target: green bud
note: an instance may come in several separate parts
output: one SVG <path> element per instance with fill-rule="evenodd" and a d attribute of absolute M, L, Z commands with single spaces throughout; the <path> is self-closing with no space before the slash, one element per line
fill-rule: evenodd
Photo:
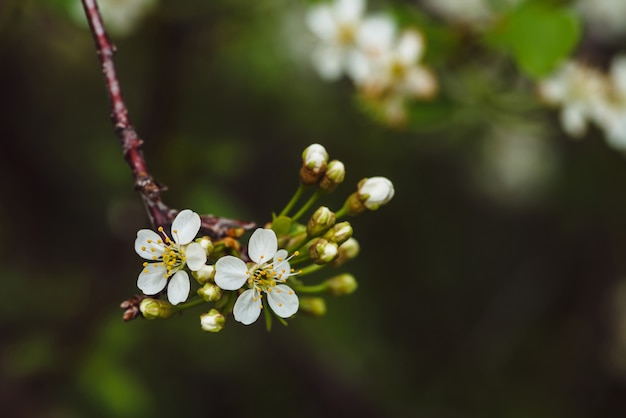
<path fill-rule="evenodd" d="M 210 238 L 206 236 L 202 237 L 195 240 L 195 242 L 200 244 L 205 250 L 205 251 L 208 257 L 214 249 L 213 243 L 212 242 Z"/>
<path fill-rule="evenodd" d="M 336 218 L 335 214 L 328 207 L 322 206 L 315 211 L 309 220 L 307 224 L 307 233 L 309 237 L 313 237 L 318 236 L 325 232 L 328 228 L 335 224 Z"/>
<path fill-rule="evenodd" d="M 356 258 L 360 251 L 360 247 L 357 240 L 351 237 L 338 247 L 338 255 L 336 259 L 332 263 L 332 267 L 337 267 L 352 259 Z"/>
<path fill-rule="evenodd" d="M 140 306 L 140 310 L 144 318 L 149 319 L 154 319 L 158 318 L 165 319 L 170 317 L 174 314 L 175 310 L 173 305 L 166 301 L 158 299 L 146 298 L 141 301 Z"/>
<path fill-rule="evenodd" d="M 357 289 L 358 285 L 356 280 L 353 275 L 346 273 L 334 277 L 326 281 L 328 293 L 335 296 L 343 295 L 347 295 L 353 293 Z"/>
<path fill-rule="evenodd" d="M 302 156 L 303 163 L 300 172 L 300 178 L 303 184 L 308 185 L 312 185 L 317 183 L 324 173 L 326 169 L 328 160 L 328 153 L 322 145 L 316 144 L 312 144 L 303 151 Z"/>
<path fill-rule="evenodd" d="M 212 283 L 207 283 L 197 290 L 197 294 L 203 298 L 207 302 L 213 302 L 219 300 L 222 296 L 222 292 L 220 288 L 216 285 Z"/>
<path fill-rule="evenodd" d="M 198 282 L 198 283 L 202 285 L 208 282 L 212 282 L 215 275 L 215 267 L 212 265 L 204 265 L 197 271 L 192 271 L 193 276 Z"/>
<path fill-rule="evenodd" d="M 301 297 L 299 300 L 299 306 L 300 312 L 314 316 L 318 317 L 326 314 L 326 306 L 324 298 L 314 297 Z"/>
<path fill-rule="evenodd" d="M 363 202 L 359 197 L 358 192 L 355 192 L 349 196 L 346 200 L 344 204 L 344 209 L 347 209 L 348 214 L 354 216 L 359 214 L 363 212 L 367 209 Z"/>
<path fill-rule="evenodd" d="M 345 176 L 345 167 L 342 161 L 334 160 L 328 163 L 326 170 L 319 182 L 319 188 L 324 191 L 329 193 L 335 190 L 339 184 L 343 183 Z"/>
<path fill-rule="evenodd" d="M 346 221 L 334 224 L 323 236 L 323 238 L 336 243 L 341 246 L 343 243 L 351 237 L 353 233 L 353 229 L 350 223 Z"/>
<path fill-rule="evenodd" d="M 207 313 L 200 315 L 200 320 L 202 329 L 207 332 L 217 332 L 221 331 L 224 327 L 226 318 L 216 309 L 212 309 Z"/>
<path fill-rule="evenodd" d="M 338 253 L 338 247 L 336 243 L 332 242 L 322 238 L 318 238 L 309 248 L 309 253 L 310 257 L 314 263 L 319 265 L 328 263 L 335 259 Z"/>

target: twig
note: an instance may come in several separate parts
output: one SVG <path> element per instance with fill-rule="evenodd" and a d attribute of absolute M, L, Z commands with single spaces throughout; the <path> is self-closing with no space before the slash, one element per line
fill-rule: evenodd
<path fill-rule="evenodd" d="M 99 58 L 112 110 L 111 117 L 115 133 L 121 141 L 124 157 L 131 169 L 134 179 L 135 189 L 140 193 L 153 229 L 171 224 L 178 210 L 170 208 L 161 201 L 161 192 L 167 188 L 157 181 L 149 174 L 142 150 L 143 141 L 138 135 L 130 120 L 127 108 L 122 96 L 121 88 L 116 73 L 113 57 L 116 50 L 108 36 L 96 0 L 82 0 L 83 5 Z M 201 233 L 209 234 L 213 239 L 220 239 L 231 234 L 232 229 L 250 229 L 254 227 L 254 223 L 218 217 L 211 215 L 202 215 Z"/>
<path fill-rule="evenodd" d="M 100 62 L 112 110 L 110 118 L 113 124 L 115 133 L 121 142 L 124 158 L 130 167 L 133 175 L 135 189 L 140 193 L 149 218 L 153 228 L 170 225 L 179 210 L 170 208 L 161 201 L 161 192 L 167 188 L 158 182 L 149 174 L 142 150 L 143 141 L 138 135 L 130 120 L 127 108 L 122 96 L 121 88 L 116 73 L 113 57 L 116 50 L 109 38 L 104 25 L 96 0 L 81 0 L 84 8 Z M 236 234 L 241 230 L 253 229 L 254 223 L 218 217 L 211 215 L 201 215 L 201 233 L 207 234 L 214 239 L 219 239 Z M 121 307 L 126 310 L 124 314 L 124 320 L 133 319 L 140 315 L 138 307 L 144 296 L 136 296 L 123 302 Z"/>

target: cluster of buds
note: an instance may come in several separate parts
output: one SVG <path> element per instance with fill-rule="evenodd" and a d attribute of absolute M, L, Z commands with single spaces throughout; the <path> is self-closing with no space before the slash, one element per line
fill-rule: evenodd
<path fill-rule="evenodd" d="M 425 49 L 425 41 L 422 35 L 415 27 L 398 32 L 395 21 L 389 15 L 380 14 L 365 16 L 365 0 L 336 0 L 331 4 L 313 5 L 307 14 L 306 24 L 319 41 L 312 55 L 313 65 L 321 77 L 327 80 L 335 80 L 345 74 L 353 81 L 365 103 L 383 121 L 392 125 L 397 125 L 405 122 L 407 115 L 406 107 L 409 101 L 415 99 L 429 99 L 434 97 L 438 89 L 438 83 L 432 71 L 420 63 Z"/>
<path fill-rule="evenodd" d="M 382 176 L 363 179 L 341 208 L 335 211 L 326 206 L 313 207 L 318 199 L 336 190 L 345 178 L 345 165 L 337 160 L 329 161 L 329 154 L 323 146 L 313 143 L 302 152 L 302 165 L 299 172 L 300 184 L 294 195 L 284 209 L 262 228 L 253 232 L 246 246 L 242 245 L 237 237 L 229 237 L 214 241 L 207 237 L 197 237 L 201 225 L 199 215 L 188 209 L 181 211 L 174 220 L 168 235 L 161 226 L 157 232 L 145 229 L 138 232 L 135 247 L 136 252 L 146 260 L 137 281 L 138 286 L 146 296 L 141 302 L 139 309 L 145 319 L 165 319 L 192 307 L 209 305 L 209 309 L 199 317 L 201 328 L 208 332 L 217 332 L 223 329 L 230 313 L 237 322 L 248 325 L 256 321 L 263 311 L 268 330 L 273 320 L 283 323 L 299 311 L 316 316 L 324 315 L 327 307 L 322 296 L 298 296 L 300 295 L 323 294 L 335 296 L 350 294 L 357 289 L 357 280 L 349 273 L 334 274 L 313 283 L 305 283 L 305 276 L 322 273 L 323 268 L 335 268 L 356 257 L 359 251 L 359 244 L 353 237 L 352 224 L 342 218 L 359 214 L 367 210 L 375 210 L 390 201 L 394 193 L 393 184 Z M 312 210 L 305 223 L 299 221 Z"/>

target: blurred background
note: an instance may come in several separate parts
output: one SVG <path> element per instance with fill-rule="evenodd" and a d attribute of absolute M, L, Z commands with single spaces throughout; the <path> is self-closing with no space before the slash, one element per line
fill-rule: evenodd
<path fill-rule="evenodd" d="M 452 18 L 424 2 L 370 2 L 367 8 L 392 14 L 403 25 L 417 25 L 427 38 L 426 62 L 439 79 L 439 94 L 433 100 L 410 103 L 408 123 L 390 127 L 365 108 L 349 79 L 326 83 L 315 73 L 309 58 L 314 39 L 303 24 L 309 2 L 284 0 L 146 1 L 121 0 L 105 18 L 118 51 L 115 60 L 124 95 L 153 176 L 170 188 L 162 197 L 168 206 L 263 223 L 284 206 L 297 186 L 301 151 L 316 141 L 347 166 L 346 182 L 323 202 L 336 210 L 362 177 L 381 175 L 395 182 L 396 198 L 380 210 L 351 219 L 362 250 L 358 258 L 340 269 L 354 274 L 360 283 L 356 294 L 328 299 L 328 314 L 321 318 L 299 317 L 267 333 L 261 321 L 247 328 L 230 319 L 221 334 L 204 334 L 198 325 L 202 307 L 165 321 L 122 321 L 119 303 L 135 294 L 140 260 L 133 250 L 136 230 L 150 226 L 108 118 L 110 110 L 94 46 L 77 0 L 4 0 L 0 2 L 0 77 L 2 88 L 0 175 L 4 178 L 0 214 L 0 248 L 3 267 L 0 282 L 0 403 L 5 417 L 429 417 L 559 418 L 622 417 L 626 414 L 626 166 L 623 153 L 607 145 L 601 131 L 592 125 L 582 140 L 572 140 L 561 130 L 558 112 L 538 102 L 535 82 L 510 56 L 489 44 L 489 30 Z M 592 24 L 573 2 L 551 2 L 574 13 L 582 28 L 574 53 L 604 70 L 626 38 Z"/>

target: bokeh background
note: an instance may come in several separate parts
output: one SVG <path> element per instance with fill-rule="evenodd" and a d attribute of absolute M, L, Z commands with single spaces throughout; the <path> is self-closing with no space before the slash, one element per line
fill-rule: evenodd
<path fill-rule="evenodd" d="M 0 415 L 7 417 L 416 417 L 581 418 L 626 416 L 626 161 L 623 154 L 607 146 L 600 131 L 593 127 L 583 140 L 573 141 L 560 130 L 557 113 L 538 103 L 533 85 L 506 55 L 486 47 L 463 27 L 452 26 L 416 2 L 373 2 L 371 7 L 395 12 L 399 20 L 421 24 L 429 39 L 427 60 L 440 79 L 441 94 L 431 102 L 414 103 L 407 128 L 390 128 L 363 109 L 349 81 L 323 82 L 310 66 L 311 37 L 302 24 L 309 2 L 281 0 L 157 1 L 129 27 L 110 31 L 118 49 L 115 62 L 132 120 L 145 142 L 144 152 L 153 175 L 169 187 L 163 199 L 171 206 L 263 223 L 286 203 L 297 185 L 301 150 L 317 141 L 347 166 L 347 181 L 322 203 L 337 209 L 362 177 L 381 175 L 393 179 L 397 195 L 389 205 L 351 220 L 363 251 L 358 259 L 340 268 L 357 276 L 360 287 L 353 295 L 328 299 L 328 314 L 320 319 L 301 316 L 267 333 L 261 322 L 247 328 L 230 319 L 221 334 L 202 333 L 198 322 L 201 307 L 169 320 L 122 322 L 119 302 L 135 294 L 140 260 L 133 250 L 134 234 L 148 222 L 108 119 L 109 107 L 91 36 L 70 1 L 0 0 L 1 174 L 0 235 Z M 585 31 L 578 50 L 605 66 L 624 38 L 600 44 Z"/>

